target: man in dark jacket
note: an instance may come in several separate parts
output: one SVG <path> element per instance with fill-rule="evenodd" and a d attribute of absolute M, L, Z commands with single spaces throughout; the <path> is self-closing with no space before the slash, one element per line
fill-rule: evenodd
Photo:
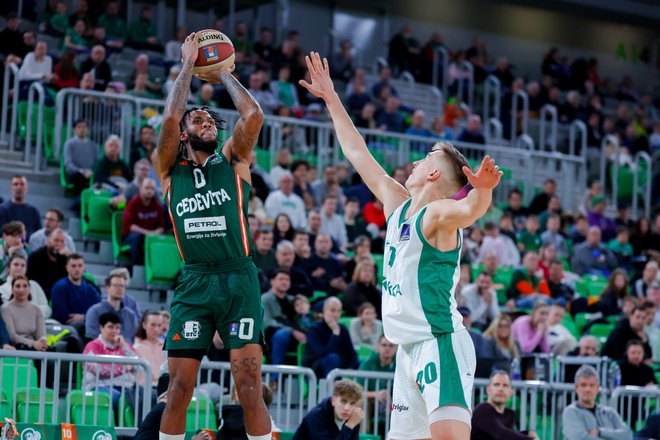
<path fill-rule="evenodd" d="M 647 310 L 642 306 L 636 306 L 632 311 L 629 319 L 621 319 L 615 328 L 609 336 L 603 348 L 602 355 L 607 356 L 615 360 L 623 359 L 626 353 L 628 342 L 632 340 L 643 340 L 644 358 L 648 359 L 652 357 L 651 349 L 648 343 L 648 337 L 645 332 L 644 326 Z"/>
<path fill-rule="evenodd" d="M 360 403 L 362 398 L 363 390 L 360 385 L 350 380 L 341 380 L 334 384 L 333 396 L 325 399 L 307 414 L 291 440 L 359 440 L 360 423 L 365 416 Z"/>
<path fill-rule="evenodd" d="M 341 301 L 335 297 L 330 297 L 325 300 L 323 307 L 323 320 L 309 328 L 307 335 L 307 345 L 302 365 L 312 368 L 319 378 L 323 378 L 332 370 L 338 368 L 350 369 L 358 367 L 358 358 L 353 346 L 348 329 L 339 323 L 342 307 Z"/>

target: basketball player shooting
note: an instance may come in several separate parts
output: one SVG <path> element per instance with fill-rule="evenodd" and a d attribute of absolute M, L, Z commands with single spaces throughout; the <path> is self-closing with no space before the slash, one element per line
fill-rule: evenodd
<path fill-rule="evenodd" d="M 249 167 L 252 155 L 263 121 L 263 114 L 258 104 L 231 74 L 233 67 L 198 74 L 199 79 L 224 85 L 240 115 L 232 134 L 218 154 L 217 138 L 221 120 L 211 111 L 206 108 L 185 110 L 194 68 L 200 45 L 194 32 L 182 44 L 183 66 L 167 98 L 154 167 L 167 193 L 168 204 L 177 242 L 184 264 L 176 286 L 171 308 L 171 321 L 166 339 L 170 379 L 167 406 L 162 417 L 159 440 L 183 440 L 186 426 L 186 412 L 192 396 L 201 361 L 217 331 L 230 352 L 230 359 L 239 399 L 244 412 L 248 440 L 271 440 L 270 418 L 262 397 L 261 375 L 263 310 L 256 266 L 252 261 L 252 240 L 247 222 L 248 197 L 251 183 Z"/>
<path fill-rule="evenodd" d="M 457 310 L 455 291 L 460 275 L 459 263 L 463 241 L 462 229 L 471 225 L 485 213 L 491 202 L 493 189 L 499 183 L 502 173 L 491 158 L 485 156 L 477 173 L 472 172 L 462 154 L 448 142 L 438 142 L 423 160 L 414 162 L 413 170 L 404 187 L 388 175 L 372 156 L 341 103 L 330 78 L 327 60 L 312 52 L 306 59 L 312 82 L 299 81 L 301 85 L 326 102 L 343 152 L 370 189 L 383 204 L 388 219 L 384 255 L 382 312 L 385 337 L 399 345 L 396 362 L 390 435 L 389 439 L 469 440 L 471 427 L 471 398 L 476 361 L 473 343 Z M 473 189 L 460 201 L 451 198 L 469 182 Z"/>

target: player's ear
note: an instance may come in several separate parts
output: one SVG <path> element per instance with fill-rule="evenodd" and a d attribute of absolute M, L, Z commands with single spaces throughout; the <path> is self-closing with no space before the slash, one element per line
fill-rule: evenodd
<path fill-rule="evenodd" d="M 187 131 L 181 131 L 180 134 L 180 141 L 185 142 L 188 140 L 188 135 Z"/>
<path fill-rule="evenodd" d="M 433 169 L 428 175 L 427 179 L 430 181 L 434 182 L 440 179 L 441 177 L 441 171 L 438 169 Z"/>

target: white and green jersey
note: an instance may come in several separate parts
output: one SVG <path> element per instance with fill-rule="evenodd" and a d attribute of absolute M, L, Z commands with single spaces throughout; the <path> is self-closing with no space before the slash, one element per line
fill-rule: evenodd
<path fill-rule="evenodd" d="M 422 232 L 422 222 L 427 206 L 406 220 L 405 215 L 411 203 L 410 198 L 394 211 L 388 220 L 384 253 L 382 314 L 385 336 L 394 344 L 406 344 L 423 341 L 445 334 L 449 334 L 464 329 L 461 315 L 457 310 L 455 291 L 460 278 L 460 259 L 462 243 L 462 230 L 458 230 L 458 247 L 452 251 L 442 252 L 428 243 Z"/>

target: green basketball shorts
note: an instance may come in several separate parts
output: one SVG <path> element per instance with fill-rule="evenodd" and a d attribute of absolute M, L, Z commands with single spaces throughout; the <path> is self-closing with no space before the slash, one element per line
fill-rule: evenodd
<path fill-rule="evenodd" d="M 218 331 L 226 349 L 236 349 L 252 343 L 258 344 L 263 342 L 263 309 L 257 268 L 249 257 L 218 264 L 189 264 L 184 266 L 178 280 L 171 306 L 171 318 L 165 345 L 165 350 L 207 350 L 211 343 L 215 332 Z"/>

